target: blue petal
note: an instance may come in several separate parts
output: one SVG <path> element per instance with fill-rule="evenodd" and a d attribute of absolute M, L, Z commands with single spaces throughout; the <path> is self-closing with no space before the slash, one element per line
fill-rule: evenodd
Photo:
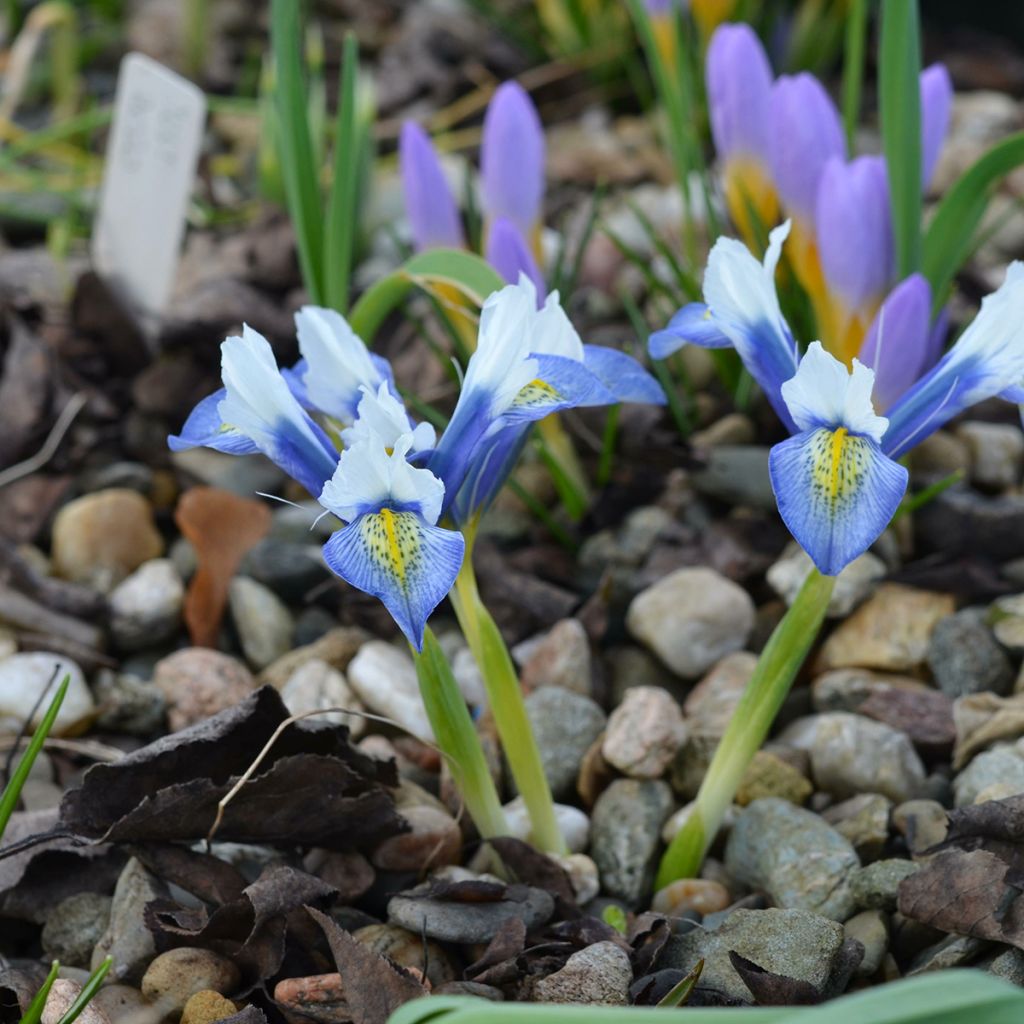
<path fill-rule="evenodd" d="M 783 522 L 823 574 L 835 575 L 870 546 L 889 524 L 906 490 L 908 471 L 883 454 L 878 444 L 870 438 L 849 433 L 844 429 L 816 428 L 796 435 L 772 448 L 769 463 L 771 481 Z"/>
<path fill-rule="evenodd" d="M 291 368 L 281 368 L 280 373 L 285 380 L 291 392 L 302 407 L 308 411 L 317 411 L 312 403 L 304 382 L 304 377 L 309 369 L 307 360 L 301 357 Z"/>
<path fill-rule="evenodd" d="M 169 435 L 168 444 L 172 451 L 181 451 L 197 447 L 208 447 L 228 454 L 243 455 L 258 453 L 259 448 L 251 439 L 237 430 L 224 424 L 218 410 L 219 404 L 227 392 L 222 388 L 200 401 L 189 415 L 179 435 Z"/>
<path fill-rule="evenodd" d="M 566 408 L 615 404 L 616 397 L 582 362 L 568 357 L 543 354 L 532 354 L 538 365 L 538 377 L 521 389 L 510 406 L 500 417 L 502 425 L 539 420 L 550 413 Z"/>
<path fill-rule="evenodd" d="M 409 641 L 417 650 L 421 650 L 426 621 L 433 610 L 449 592 L 462 565 L 465 543 L 461 533 L 430 525 L 415 511 L 382 508 L 378 511 L 365 513 L 331 536 L 323 549 L 325 560 L 333 571 L 352 586 L 381 600 L 387 608 Z"/>
<path fill-rule="evenodd" d="M 455 521 L 461 525 L 468 524 L 477 513 L 486 510 L 494 500 L 514 468 L 529 435 L 530 424 L 522 423 L 499 430 L 479 445 L 450 511 Z"/>
<path fill-rule="evenodd" d="M 1011 386 L 1000 393 L 998 397 L 1015 404 L 1024 404 L 1024 384 Z"/>
<path fill-rule="evenodd" d="M 584 366 L 621 402 L 632 402 L 664 405 L 666 398 L 660 383 L 633 357 L 615 348 L 584 344 Z"/>
<path fill-rule="evenodd" d="M 712 318 L 710 308 L 705 303 L 693 302 L 681 308 L 671 319 L 666 327 L 651 334 L 648 340 L 648 352 L 653 359 L 665 359 L 688 343 L 704 348 L 722 348 L 731 347 L 732 342 L 721 330 Z"/>

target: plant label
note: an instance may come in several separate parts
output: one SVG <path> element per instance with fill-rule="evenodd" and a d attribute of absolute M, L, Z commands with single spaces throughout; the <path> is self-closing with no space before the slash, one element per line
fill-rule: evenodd
<path fill-rule="evenodd" d="M 198 87 L 155 61 L 139 53 L 130 53 L 121 61 L 98 211 L 94 225 L 91 248 L 94 267 L 138 318 L 148 338 L 152 339 L 173 287 L 190 195 L 193 186 L 205 119 L 205 96 Z"/>

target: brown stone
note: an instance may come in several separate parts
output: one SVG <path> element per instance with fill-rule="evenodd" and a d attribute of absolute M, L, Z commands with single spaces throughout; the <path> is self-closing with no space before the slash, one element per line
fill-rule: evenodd
<path fill-rule="evenodd" d="M 196 647 L 182 649 L 160 660 L 155 666 L 153 682 L 163 694 L 167 702 L 168 721 L 172 731 L 177 731 L 237 704 L 256 688 L 256 683 L 246 666 L 234 658 L 217 651 Z"/>

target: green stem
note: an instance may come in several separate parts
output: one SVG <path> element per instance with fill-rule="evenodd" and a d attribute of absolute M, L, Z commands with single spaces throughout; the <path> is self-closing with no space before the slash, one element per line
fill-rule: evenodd
<path fill-rule="evenodd" d="M 679 878 L 695 877 L 707 850 L 716 835 L 751 760 L 763 743 L 796 675 L 818 634 L 835 584 L 835 577 L 827 577 L 813 569 L 790 608 L 775 629 L 760 656 L 752 676 L 719 743 L 687 820 L 666 851 L 659 868 L 656 885 L 659 889 Z"/>
<path fill-rule="evenodd" d="M 465 702 L 442 650 L 429 626 L 425 632 L 422 652 L 413 652 L 422 697 L 438 745 L 444 754 L 469 813 L 481 836 L 485 839 L 509 833 L 500 800 L 477 733 Z"/>
<path fill-rule="evenodd" d="M 852 154 L 854 149 L 856 129 L 860 111 L 864 71 L 865 47 L 868 17 L 868 0 L 852 0 L 846 20 L 844 39 L 844 56 L 842 86 L 842 97 L 843 119 L 848 151 Z"/>
<path fill-rule="evenodd" d="M 533 843 L 544 852 L 567 854 L 568 850 L 557 823 L 552 796 L 525 706 L 517 674 L 499 629 L 481 600 L 472 563 L 472 532 L 467 530 L 467 552 L 450 598 L 464 634 L 482 675 L 490 706 L 517 789 L 522 796 L 530 819 Z"/>

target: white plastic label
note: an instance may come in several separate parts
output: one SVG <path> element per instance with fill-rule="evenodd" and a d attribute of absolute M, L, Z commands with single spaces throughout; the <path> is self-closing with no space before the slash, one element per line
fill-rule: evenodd
<path fill-rule="evenodd" d="M 99 205 L 93 229 L 91 249 L 94 268 L 115 289 L 151 338 L 172 291 L 204 127 L 206 102 L 203 92 L 192 83 L 140 53 L 130 53 L 121 62 Z"/>

